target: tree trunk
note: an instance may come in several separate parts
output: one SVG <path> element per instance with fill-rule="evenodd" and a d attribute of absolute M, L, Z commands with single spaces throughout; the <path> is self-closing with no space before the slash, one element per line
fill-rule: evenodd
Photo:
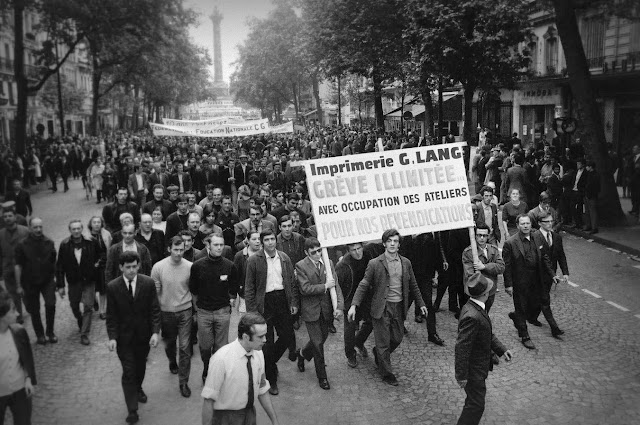
<path fill-rule="evenodd" d="M 602 221 L 612 224 L 626 224 L 626 218 L 622 210 L 616 185 L 609 164 L 609 158 L 604 129 L 591 80 L 589 68 L 578 27 L 575 11 L 572 7 L 570 2 L 559 0 L 553 0 L 558 31 L 565 55 L 570 87 L 576 101 L 579 121 L 578 125 L 582 126 L 583 142 L 586 154 L 595 162 L 600 176 L 601 186 L 598 204 Z"/>
<path fill-rule="evenodd" d="M 14 73 L 17 86 L 17 108 L 15 118 L 15 153 L 20 154 L 25 152 L 26 141 L 27 137 L 27 118 L 28 96 L 28 81 L 25 73 L 24 58 L 24 26 L 23 17 L 25 6 L 23 0 L 14 0 L 14 20 L 15 24 L 14 29 Z"/>
<path fill-rule="evenodd" d="M 463 84 L 464 94 L 464 117 L 463 140 L 470 146 L 475 146 L 478 144 L 473 136 L 474 130 L 472 127 L 472 106 L 473 98 L 476 87 L 468 83 Z"/>
<path fill-rule="evenodd" d="M 403 80 L 402 84 L 401 93 L 401 107 L 400 122 L 400 126 L 401 134 L 404 134 L 404 117 L 405 97 L 406 96 L 405 89 L 405 83 Z"/>
<path fill-rule="evenodd" d="M 97 66 L 97 62 L 94 58 L 93 65 L 94 65 L 92 75 L 92 93 L 93 97 L 92 102 L 92 112 L 90 120 L 90 127 L 89 131 L 91 136 L 98 136 L 98 115 L 100 96 L 99 92 L 102 72 Z"/>
<path fill-rule="evenodd" d="M 64 113 L 62 91 L 62 87 L 61 80 L 60 69 L 56 72 L 57 82 L 57 92 L 59 115 L 60 129 L 60 133 L 63 138 L 64 136 Z M 58 45 L 56 41 L 55 50 L 56 62 L 60 62 L 59 61 Z"/>
<path fill-rule="evenodd" d="M 299 117 L 299 103 L 296 83 L 292 83 L 292 88 L 293 100 L 295 112 L 295 117 L 297 121 Z"/>
<path fill-rule="evenodd" d="M 374 94 L 374 103 L 376 126 L 384 133 L 384 116 L 382 102 L 382 81 L 375 72 L 372 75 Z"/>
<path fill-rule="evenodd" d="M 157 104 L 155 106 L 155 122 L 157 123 L 161 123 L 160 112 L 160 106 L 161 105 Z"/>
<path fill-rule="evenodd" d="M 139 88 L 137 84 L 134 87 L 134 99 L 132 115 L 132 127 L 134 131 L 138 129 L 139 125 L 138 119 L 139 111 Z"/>
<path fill-rule="evenodd" d="M 433 127 L 433 117 L 434 113 L 433 108 L 433 100 L 432 100 L 430 88 L 427 86 L 423 88 L 421 96 L 425 107 L 424 124 L 424 135 L 427 139 L 431 134 L 431 130 Z"/>
<path fill-rule="evenodd" d="M 312 77 L 312 81 L 313 94 L 315 99 L 316 105 L 316 111 L 317 121 L 319 125 L 322 125 L 323 118 L 322 107 L 319 92 L 319 86 L 318 77 L 315 73 Z"/>

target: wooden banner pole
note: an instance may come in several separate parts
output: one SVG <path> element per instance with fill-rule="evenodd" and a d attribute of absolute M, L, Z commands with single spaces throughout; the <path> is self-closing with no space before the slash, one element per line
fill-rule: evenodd
<path fill-rule="evenodd" d="M 330 261 L 327 248 L 322 247 L 322 259 L 325 266 L 326 274 L 325 272 L 326 278 L 327 283 L 334 281 L 333 275 L 333 271 L 331 267 L 331 261 Z M 338 307 L 337 293 L 335 287 L 331 287 L 329 290 L 332 304 L 334 312 Z"/>

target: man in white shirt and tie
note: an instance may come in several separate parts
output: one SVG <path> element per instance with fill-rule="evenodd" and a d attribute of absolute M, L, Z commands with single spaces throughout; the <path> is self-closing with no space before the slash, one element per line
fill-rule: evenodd
<path fill-rule="evenodd" d="M 279 424 L 278 419 L 269 394 L 270 384 L 265 375 L 265 361 L 262 349 L 267 339 L 267 325 L 265 320 L 259 313 L 249 312 L 242 316 L 238 325 L 238 338 L 220 349 L 212 357 L 209 366 L 209 372 L 202 391 L 203 402 L 202 419 L 202 425 L 221 424 L 235 424 L 252 425 L 256 424 L 255 401 L 259 401 L 269 418 L 272 424 Z"/>

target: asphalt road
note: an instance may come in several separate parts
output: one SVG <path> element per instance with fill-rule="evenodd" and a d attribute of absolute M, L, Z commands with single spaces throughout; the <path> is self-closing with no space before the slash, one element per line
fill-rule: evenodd
<path fill-rule="evenodd" d="M 570 284 L 559 286 L 552 292 L 552 308 L 559 324 L 566 332 L 563 342 L 553 339 L 547 324 L 540 328 L 530 327 L 531 336 L 538 349 L 530 351 L 522 346 L 507 314 L 512 308 L 511 299 L 502 291 L 498 293 L 491 315 L 495 333 L 515 354 L 510 364 L 502 362 L 487 379 L 487 403 L 482 424 L 640 424 L 640 263 L 597 244 L 564 234 L 570 272 Z M 318 387 L 312 364 L 302 373 L 284 357 L 280 362 L 280 395 L 272 398 L 282 424 L 454 424 L 463 406 L 464 393 L 456 384 L 453 371 L 456 322 L 451 312 L 443 311 L 438 314 L 438 333 L 447 343 L 443 348 L 428 343 L 426 328 L 413 322 L 412 311 L 406 324 L 409 333 L 392 358 L 400 385 L 393 388 L 383 383 L 375 370 L 372 358 L 361 359 L 357 369 L 347 367 L 342 344 L 342 322 L 338 323 L 338 334 L 331 334 L 325 346 L 327 367 L 331 390 L 326 392 Z M 127 414 L 120 385 L 121 369 L 116 354 L 108 351 L 105 325 L 95 313 L 91 336 L 92 346 L 80 346 L 77 328 L 66 298 L 57 302 L 56 331 L 61 341 L 57 345 L 34 346 L 38 381 L 34 398 L 33 424 L 122 424 Z M 162 345 L 150 352 L 144 386 L 150 402 L 140 407 L 141 424 L 199 424 L 202 404 L 200 378 L 202 363 L 197 353 L 193 358 L 190 385 L 194 394 L 187 400 L 179 394 L 177 376 L 170 374 Z M 86 200 L 79 181 L 72 181 L 69 193 L 38 192 L 33 198 L 36 215 L 44 219 L 45 233 L 58 243 L 68 235 L 67 224 L 74 217 L 86 222 L 102 209 L 92 200 Z M 307 341 L 305 326 L 296 332 L 299 345 Z M 263 411 L 258 407 L 260 423 L 269 423 Z M 232 324 L 230 334 L 233 339 L 237 316 Z M 372 351 L 372 336 L 366 345 Z M 28 320 L 26 325 L 33 338 L 32 329 Z"/>

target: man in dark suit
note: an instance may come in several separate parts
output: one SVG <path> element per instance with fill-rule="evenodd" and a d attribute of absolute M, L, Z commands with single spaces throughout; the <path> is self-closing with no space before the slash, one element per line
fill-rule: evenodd
<path fill-rule="evenodd" d="M 270 394 L 275 395 L 279 394 L 277 383 L 278 374 L 276 363 L 288 348 L 295 337 L 292 316 L 298 312 L 299 304 L 299 288 L 295 280 L 293 266 L 289 257 L 283 252 L 276 249 L 276 236 L 274 231 L 269 229 L 261 232 L 260 238 L 263 246 L 262 250 L 249 257 L 247 261 L 245 283 L 245 295 L 247 312 L 253 311 L 261 313 L 267 322 L 267 342 L 264 349 L 266 377 L 270 384 Z M 274 335 L 274 329 L 279 336 L 276 342 Z"/>
<path fill-rule="evenodd" d="M 166 221 L 169 215 L 175 210 L 173 204 L 164 198 L 165 187 L 160 184 L 153 185 L 153 199 L 146 203 L 142 207 L 142 213 L 152 215 L 154 210 L 159 207 L 162 214 L 163 221 Z"/>
<path fill-rule="evenodd" d="M 637 217 L 640 213 L 640 145 L 635 144 L 632 149 L 631 167 L 630 184 L 632 204 L 632 208 L 629 212 Z"/>
<path fill-rule="evenodd" d="M 240 163 L 235 166 L 235 170 L 234 174 L 236 181 L 236 188 L 241 186 L 249 183 L 249 176 L 252 171 L 252 167 L 247 163 L 248 157 L 246 153 L 241 153 L 239 156 Z"/>
<path fill-rule="evenodd" d="M 566 257 L 563 246 L 562 236 L 557 232 L 553 231 L 554 217 L 549 214 L 544 214 L 539 216 L 538 220 L 539 226 L 539 232 L 543 241 L 543 245 L 550 259 L 552 274 L 548 276 L 544 283 L 540 296 L 539 302 L 534 306 L 527 318 L 528 322 L 537 326 L 541 326 L 541 323 L 537 320 L 541 311 L 551 328 L 552 336 L 558 339 L 564 332 L 558 326 L 553 316 L 550 306 L 550 293 L 553 283 L 557 283 L 561 281 L 567 282 L 569 277 L 569 272 Z M 561 279 L 554 275 L 559 265 L 563 275 Z"/>
<path fill-rule="evenodd" d="M 504 185 L 506 189 L 505 195 L 510 194 L 513 189 L 518 189 L 522 199 L 528 199 L 527 190 L 529 186 L 528 178 L 526 170 L 522 166 L 524 162 L 524 155 L 520 152 L 514 155 L 514 164 L 505 171 L 505 181 Z M 506 195 L 501 201 L 501 203 L 507 203 Z"/>
<path fill-rule="evenodd" d="M 529 336 L 526 320 L 527 314 L 538 301 L 545 282 L 554 274 L 551 270 L 550 260 L 539 232 L 531 233 L 531 219 L 528 215 L 520 214 L 516 221 L 519 231 L 505 242 L 502 253 L 505 265 L 504 277 L 505 291 L 513 297 L 514 311 L 508 314 L 513 321 L 523 345 L 529 349 L 536 349 Z"/>
<path fill-rule="evenodd" d="M 115 202 L 105 205 L 102 212 L 102 216 L 105 222 L 105 227 L 112 233 L 113 233 L 121 229 L 120 216 L 123 213 L 127 212 L 133 215 L 135 225 L 140 222 L 140 208 L 136 203 L 127 201 L 128 192 L 128 188 L 120 187 L 117 192 L 117 198 Z"/>
<path fill-rule="evenodd" d="M 409 306 L 411 293 L 423 316 L 427 316 L 427 310 L 418 286 L 411 263 L 408 259 L 399 255 L 400 235 L 396 229 L 389 229 L 382 234 L 382 241 L 385 247 L 385 252 L 368 263 L 364 278 L 360 282 L 353 298 L 352 305 L 348 312 L 348 320 L 356 320 L 356 308 L 362 304 L 368 291 L 372 291 L 371 312 L 375 341 L 376 345 L 373 350 L 376 362 L 382 377 L 383 381 L 393 386 L 397 386 L 398 382 L 393 372 L 390 360 L 390 354 L 401 344 L 404 333 L 404 324 Z"/>
<path fill-rule="evenodd" d="M 466 398 L 464 407 L 457 423 L 459 425 L 478 425 L 484 412 L 486 391 L 485 381 L 488 376 L 488 372 L 494 368 L 491 359 L 493 353 L 499 356 L 504 355 L 506 361 L 510 361 L 513 353 L 504 346 L 492 332 L 492 323 L 484 307 L 494 283 L 479 271 L 471 276 L 465 286 L 465 292 L 471 297 L 462 309 L 458 326 L 458 335 L 455 348 L 455 377 L 460 387 L 465 390 Z"/>
<path fill-rule="evenodd" d="M 184 171 L 184 165 L 179 161 L 174 161 L 174 167 L 176 171 L 175 173 L 171 175 L 169 180 L 170 184 L 177 186 L 179 189 L 179 193 L 183 193 L 188 192 L 192 190 L 192 181 L 190 175 Z"/>
<path fill-rule="evenodd" d="M 319 385 L 322 389 L 329 390 L 330 385 L 327 379 L 325 364 L 324 345 L 329 333 L 329 325 L 335 318 L 339 318 L 344 307 L 343 295 L 340 287 L 337 283 L 337 277 L 333 264 L 325 264 L 322 260 L 322 249 L 318 240 L 314 238 L 305 239 L 304 246 L 306 257 L 295 265 L 300 294 L 300 315 L 306 325 L 309 336 L 309 340 L 302 350 L 298 350 L 298 368 L 302 373 L 305 368 L 305 360 L 309 361 L 313 358 Z M 333 309 L 331 297 L 329 291 L 331 287 L 336 287 L 337 303 L 337 309 Z M 327 267 L 334 278 L 327 281 Z"/>
<path fill-rule="evenodd" d="M 110 351 L 116 350 L 122 366 L 123 372 L 121 381 L 127 408 L 129 413 L 126 419 L 127 423 L 134 423 L 139 420 L 137 411 L 139 402 L 146 403 L 148 398 L 141 387 L 145 376 L 147 358 L 150 346 L 157 347 L 161 323 L 161 312 L 154 281 L 149 277 L 138 273 L 140 262 L 140 257 L 137 252 L 127 251 L 121 254 L 119 258 L 119 269 L 122 274 L 109 282 L 107 288 L 107 314 L 106 323 L 109 340 L 108 346 Z"/>
<path fill-rule="evenodd" d="M 146 200 L 146 197 L 149 192 L 148 188 L 149 186 L 149 178 L 147 174 L 142 171 L 139 165 L 134 165 L 134 171 L 128 178 L 128 189 L 131 200 L 135 202 L 138 206 L 142 206 Z"/>
<path fill-rule="evenodd" d="M 13 179 L 13 190 L 7 192 L 5 196 L 5 201 L 15 201 L 15 209 L 16 213 L 27 217 L 31 215 L 33 211 L 29 192 L 22 188 L 22 183 L 20 179 Z"/>
<path fill-rule="evenodd" d="M 169 175 L 167 172 L 166 165 L 164 162 L 160 164 L 160 169 L 157 171 L 149 173 L 149 187 L 155 189 L 156 185 L 162 185 L 164 190 L 168 187 L 169 183 Z M 153 197 L 153 193 L 151 193 L 146 197 L 149 202 Z M 163 196 L 167 195 L 163 191 Z"/>
<path fill-rule="evenodd" d="M 498 214 L 497 207 L 492 202 L 494 194 L 494 190 L 489 186 L 485 186 L 481 189 L 482 201 L 479 206 L 474 207 L 474 216 L 476 225 L 483 223 L 489 227 L 490 231 L 490 237 L 487 243 L 497 245 L 501 239 L 501 233 L 498 221 Z"/>
<path fill-rule="evenodd" d="M 598 198 L 600 191 L 600 177 L 596 169 L 596 165 L 594 161 L 587 161 L 586 166 L 587 173 L 584 191 L 584 201 L 586 216 L 586 225 L 584 230 L 592 234 L 598 233 Z"/>

